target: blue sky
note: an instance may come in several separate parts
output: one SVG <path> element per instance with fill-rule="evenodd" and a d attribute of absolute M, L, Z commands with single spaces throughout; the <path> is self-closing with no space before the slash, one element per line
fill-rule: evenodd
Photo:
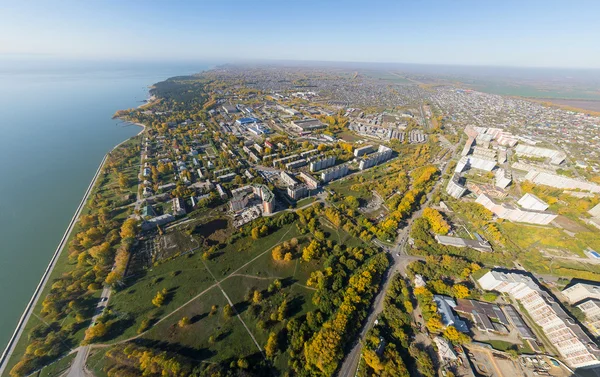
<path fill-rule="evenodd" d="M 596 20 L 600 10 L 599 1 L 503 1 L 499 0 L 395 1 L 331 1 L 295 0 L 139 1 L 12 1 L 0 0 L 0 52 L 3 56 L 32 55 L 82 59 L 205 60 L 234 61 L 240 59 L 274 59 L 449 64 L 600 68 L 600 23 Z"/>

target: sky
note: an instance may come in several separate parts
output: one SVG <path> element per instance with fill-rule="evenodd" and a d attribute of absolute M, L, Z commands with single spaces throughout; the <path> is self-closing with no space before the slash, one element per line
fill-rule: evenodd
<path fill-rule="evenodd" d="M 600 10 L 600 1 L 520 1 L 504 0 L 390 1 L 264 0 L 126 1 L 106 0 L 76 1 L 14 1 L 0 0 L 0 59 L 25 56 L 65 59 L 142 60 L 214 60 L 218 61 L 259 60 L 288 60 L 376 62 L 541 67 L 600 68 L 600 23 L 596 20 Z"/>

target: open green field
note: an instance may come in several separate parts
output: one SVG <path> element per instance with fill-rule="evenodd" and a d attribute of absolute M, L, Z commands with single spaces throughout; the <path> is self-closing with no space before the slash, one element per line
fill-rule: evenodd
<path fill-rule="evenodd" d="M 301 235 L 295 222 L 283 226 L 270 234 L 255 240 L 250 237 L 234 238 L 234 242 L 229 241 L 207 261 L 199 254 L 178 257 L 155 266 L 137 279 L 128 287 L 111 298 L 110 308 L 113 312 L 126 313 L 129 323 L 110 339 L 109 343 L 126 340 L 134 337 L 137 344 L 176 352 L 197 362 L 220 363 L 245 358 L 251 362 L 259 360 L 263 357 L 254 341 L 253 336 L 262 350 L 271 332 L 281 332 L 286 323 L 277 317 L 279 308 L 286 302 L 285 321 L 301 316 L 315 309 L 312 299 L 315 289 L 305 285 L 312 272 L 323 268 L 322 261 L 316 260 L 305 262 L 300 260 L 301 249 L 309 243 L 311 235 Z M 355 239 L 342 230 L 334 229 L 322 217 L 320 227 L 329 240 L 349 246 L 363 245 L 362 241 Z M 299 240 L 291 261 L 277 261 L 272 258 L 271 248 L 293 238 Z M 108 360 L 103 360 L 102 356 L 108 347 L 89 357 L 88 366 L 93 370 L 98 371 L 107 366 Z M 158 308 L 151 303 L 154 294 L 165 287 L 170 296 L 162 307 Z M 282 372 L 287 369 L 288 354 L 282 353 L 273 360 L 274 366 Z M 154 324 L 150 328 L 138 336 L 137 329 L 144 318 L 155 318 Z M 238 316 L 226 318 L 223 313 L 223 306 L 232 303 Z M 184 317 L 188 317 L 192 323 L 182 328 L 177 324 Z M 259 302 L 252 302 L 251 298 L 255 290 L 260 292 L 262 297 Z M 272 288 L 276 281 L 280 281 L 280 288 Z"/>
<path fill-rule="evenodd" d="M 60 376 L 68 369 L 75 358 L 76 354 L 74 353 L 69 355 L 68 355 L 42 369 L 41 371 L 33 375 L 35 377 L 56 377 Z"/>

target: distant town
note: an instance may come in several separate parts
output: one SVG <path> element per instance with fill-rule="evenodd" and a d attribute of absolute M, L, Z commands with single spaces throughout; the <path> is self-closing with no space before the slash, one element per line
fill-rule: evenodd
<path fill-rule="evenodd" d="M 394 71 L 373 71 L 311 67 L 225 65 L 196 75 L 175 77 L 153 85 L 150 99 L 139 107 L 116 112 L 115 118 L 144 126 L 143 132 L 109 152 L 66 246 L 24 330 L 11 349 L 5 376 L 54 375 L 75 376 L 446 376 L 596 376 L 600 368 L 600 118 L 587 113 L 548 106 L 525 99 L 490 94 Z"/>

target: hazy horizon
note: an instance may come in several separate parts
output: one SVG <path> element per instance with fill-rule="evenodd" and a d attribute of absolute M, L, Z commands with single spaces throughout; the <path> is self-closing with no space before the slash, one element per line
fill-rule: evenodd
<path fill-rule="evenodd" d="M 262 59 L 324 61 L 377 62 L 424 64 L 528 67 L 584 68 L 600 69 L 600 52 L 592 48 L 600 30 L 594 16 L 600 11 L 600 3 L 590 1 L 566 2 L 553 1 L 459 2 L 428 1 L 420 2 L 375 1 L 368 4 L 356 1 L 322 3 L 314 0 L 284 3 L 272 0 L 249 2 L 232 0 L 219 2 L 201 2 L 183 1 L 174 3 L 105 1 L 93 3 L 82 3 L 68 0 L 54 4 L 39 1 L 25 2 L 6 2 L 0 6 L 0 54 L 5 57 L 11 55 L 32 55 L 82 59 L 197 60 L 217 60 Z"/>

